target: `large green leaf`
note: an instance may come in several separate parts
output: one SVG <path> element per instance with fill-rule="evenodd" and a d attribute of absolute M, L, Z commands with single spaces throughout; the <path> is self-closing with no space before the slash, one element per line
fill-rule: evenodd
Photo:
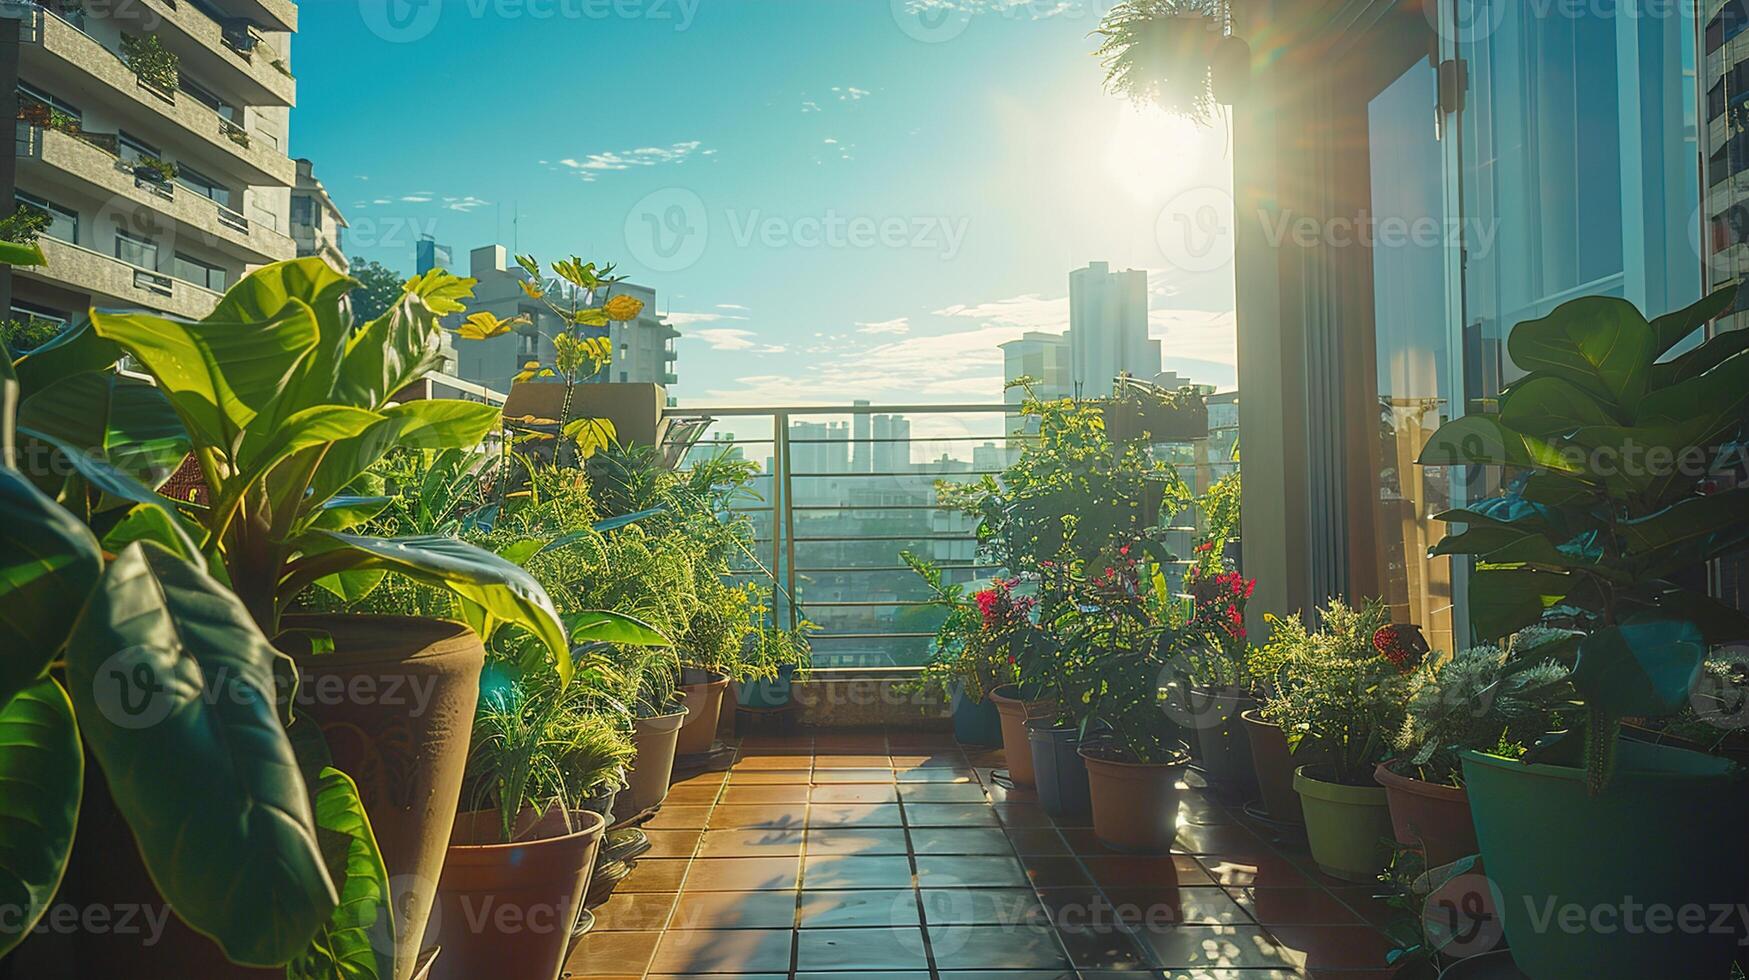
<path fill-rule="evenodd" d="M 69 859 L 82 792 L 84 759 L 71 704 L 58 682 L 50 677 L 19 693 L 0 710 L 0 907 L 9 913 L 0 920 L 0 961 L 30 932 L 56 894 Z"/>
<path fill-rule="evenodd" d="M 113 498 L 135 504 L 142 504 L 162 509 L 176 526 L 184 527 L 181 511 L 184 505 L 170 499 L 137 480 L 134 476 L 107 462 L 47 434 L 20 426 L 19 434 L 46 444 L 59 451 L 61 459 L 92 486 Z"/>
<path fill-rule="evenodd" d="M 0 708 L 19 691 L 34 685 L 62 646 L 102 571 L 102 561 L 97 542 L 83 523 L 37 490 L 22 473 L 0 468 Z"/>
<path fill-rule="evenodd" d="M 436 343 L 441 332 L 441 315 L 419 293 L 408 291 L 381 316 L 360 328 L 352 338 L 341 360 L 336 381 L 336 400 L 361 407 L 380 408 L 403 389 L 443 363 Z"/>
<path fill-rule="evenodd" d="M 1583 468 L 1558 448 L 1545 440 L 1509 429 L 1494 415 L 1469 415 L 1447 422 L 1436 431 L 1424 448 L 1418 461 L 1419 465 L 1490 465 L 1532 468 L 1568 474 L 1580 474 Z"/>
<path fill-rule="evenodd" d="M 1478 640 L 1491 641 L 1508 636 L 1539 621 L 1547 609 L 1555 605 L 1571 591 L 1573 578 L 1563 573 L 1516 568 L 1477 568 L 1470 576 L 1470 612 L 1473 629 Z"/>
<path fill-rule="evenodd" d="M 1650 365 L 1656 354 L 1652 327 L 1631 303 L 1615 297 L 1587 296 L 1563 304 L 1546 317 L 1517 324 L 1508 338 L 1509 354 L 1517 366 L 1528 372 L 1540 372 L 1562 378 L 1632 412 L 1647 388 Z"/>
<path fill-rule="evenodd" d="M 340 405 L 322 404 L 295 413 L 283 420 L 270 437 L 252 447 L 254 452 L 242 458 L 238 483 L 251 488 L 270 470 L 288 457 L 310 448 L 321 447 L 358 436 L 385 417 L 370 410 Z"/>
<path fill-rule="evenodd" d="M 185 526 L 171 516 L 171 512 L 164 507 L 141 503 L 130 510 L 104 534 L 102 540 L 103 548 L 110 553 L 118 553 L 136 541 L 149 541 L 203 568 L 207 567 L 203 556 Z"/>
<path fill-rule="evenodd" d="M 39 245 L 32 243 L 19 243 L 0 240 L 0 265 L 25 266 L 39 266 L 46 265 L 46 259 Z"/>
<path fill-rule="evenodd" d="M 338 768 L 326 767 L 319 772 L 312 784 L 318 830 L 330 875 L 339 887 L 340 901 L 307 950 L 287 965 L 286 980 L 391 980 L 394 976 L 394 925 L 391 913 L 388 875 L 355 782 Z"/>
<path fill-rule="evenodd" d="M 1654 391 L 1700 376 L 1735 355 L 1749 348 L 1749 330 L 1737 329 L 1725 332 L 1707 341 L 1698 347 L 1670 361 L 1656 364 L 1652 367 L 1651 386 Z"/>
<path fill-rule="evenodd" d="M 431 450 L 476 449 L 501 420 L 501 411 L 493 405 L 453 399 L 413 400 L 385 409 L 383 415 L 403 420 L 398 447 Z"/>
<path fill-rule="evenodd" d="M 94 327 L 100 336 L 114 340 L 142 363 L 168 395 L 197 443 L 229 454 L 243 430 L 278 397 L 297 366 L 314 350 L 319 336 L 315 315 L 308 305 L 292 298 L 274 319 L 264 322 L 186 322 L 140 313 L 92 313 Z"/>
<path fill-rule="evenodd" d="M 336 496 L 325 501 L 319 506 L 312 526 L 324 530 L 345 531 L 374 519 L 389 507 L 394 498 L 383 496 Z"/>
<path fill-rule="evenodd" d="M 672 646 L 674 642 L 653 626 L 636 617 L 606 610 L 584 610 L 563 614 L 563 621 L 572 643 L 601 642 L 629 646 L 664 647 Z"/>
<path fill-rule="evenodd" d="M 1652 557 L 1660 559 L 1655 567 L 1647 569 L 1647 575 L 1659 576 L 1688 565 L 1696 565 L 1740 551 L 1749 540 L 1749 487 L 1740 487 L 1722 493 L 1688 498 L 1644 518 L 1623 522 L 1619 529 L 1627 557 L 1638 559 Z"/>
<path fill-rule="evenodd" d="M 1545 375 L 1528 378 L 1513 387 L 1502 399 L 1499 419 L 1506 428 L 1552 442 L 1586 426 L 1617 424 L 1623 420 L 1613 417 L 1607 408 L 1583 388 L 1559 377 Z"/>
<path fill-rule="evenodd" d="M 1746 411 L 1749 407 L 1749 351 L 1742 351 L 1732 355 L 1704 374 L 1651 393 L 1642 404 L 1639 421 L 1642 426 L 1662 424 L 1691 428 L 1699 433 L 1698 440 L 1703 444 L 1732 433 L 1742 426 Z"/>
<path fill-rule="evenodd" d="M 308 563 L 302 577 L 308 581 L 291 583 L 290 591 L 296 592 L 299 586 L 340 571 L 373 570 L 393 572 L 422 583 L 447 590 L 483 608 L 495 621 L 516 625 L 539 637 L 567 682 L 570 674 L 567 636 L 553 602 L 539 582 L 525 570 L 495 554 L 453 538 L 436 535 L 383 539 L 317 531 L 301 542 Z"/>
<path fill-rule="evenodd" d="M 185 923 L 214 938 L 232 961 L 257 966 L 281 965 L 304 950 L 338 900 L 322 860 L 306 788 L 277 712 L 273 649 L 235 595 L 196 568 L 153 546 L 135 543 L 109 565 L 69 644 L 67 678 L 83 729 L 118 807 L 132 828 L 144 862 L 158 888 Z"/>
<path fill-rule="evenodd" d="M 1675 713 L 1688 703 L 1692 688 L 1699 675 L 1706 651 L 1699 628 L 1687 621 L 1658 619 L 1614 626 L 1592 633 L 1581 642 L 1579 660 L 1571 676 L 1572 683 L 1587 705 L 1615 718 L 1630 717 L 1662 718 Z"/>
<path fill-rule="evenodd" d="M 64 444 L 91 452 L 150 487 L 158 487 L 175 471 L 190 449 L 189 437 L 175 409 L 158 386 L 107 371 L 95 371 L 69 377 L 28 397 L 20 407 L 18 424 L 59 439 Z"/>
<path fill-rule="evenodd" d="M 62 331 L 46 343 L 21 356 L 15 366 L 22 391 L 21 397 L 30 397 L 62 381 L 85 373 L 106 371 L 115 365 L 122 355 L 121 346 L 98 335 L 87 318 Z"/>
<path fill-rule="evenodd" d="M 1650 323 L 1654 338 L 1653 357 L 1662 356 L 1707 323 L 1728 312 L 1734 304 L 1738 289 L 1735 283 L 1717 290 L 1683 310 L 1657 317 Z"/>

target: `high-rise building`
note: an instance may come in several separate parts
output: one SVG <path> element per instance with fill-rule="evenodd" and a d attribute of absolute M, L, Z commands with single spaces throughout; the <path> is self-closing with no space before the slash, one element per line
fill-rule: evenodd
<path fill-rule="evenodd" d="M 1101 397 L 1111 394 L 1113 379 L 1123 373 L 1151 380 L 1161 369 L 1161 344 L 1148 336 L 1147 273 L 1137 270 L 1112 273 L 1107 262 L 1094 262 L 1070 273 L 1070 311 L 1071 385 L 1079 397 Z"/>
<path fill-rule="evenodd" d="M 1025 378 L 1033 379 L 1030 389 L 1033 396 L 1045 400 L 1058 400 L 1074 396 L 1071 374 L 1071 342 L 1068 335 L 1029 331 L 1019 339 L 1003 344 L 1005 386 Z M 1008 434 L 1037 431 L 1036 419 L 1027 419 L 1018 414 L 1028 395 L 1027 389 L 1019 387 L 1006 387 L 1005 400 L 1010 407 L 1006 427 Z"/>
<path fill-rule="evenodd" d="M 17 205 L 47 217 L 40 240 L 48 265 L 0 273 L 0 299 L 12 314 L 67 321 L 92 306 L 143 308 L 184 317 L 206 316 L 227 287 L 252 268 L 298 255 L 289 214 L 299 169 L 287 153 L 288 116 L 298 88 L 289 68 L 290 40 L 298 25 L 298 7 L 290 0 L 204 0 L 198 3 L 13 3 L 0 19 L 0 91 L 17 91 L 19 121 L 14 154 L 0 170 L 0 214 Z M 154 39 L 163 56 L 129 59 L 125 53 L 146 38 Z"/>
<path fill-rule="evenodd" d="M 870 472 L 872 468 L 871 417 L 866 411 L 859 411 L 852 416 L 853 438 L 851 453 L 851 471 L 861 473 Z M 867 400 L 855 400 L 852 406 L 859 409 L 867 409 L 871 403 Z"/>
<path fill-rule="evenodd" d="M 904 473 L 911 468 L 910 450 L 911 422 L 900 415 L 874 415 L 872 419 L 872 472 L 890 474 Z"/>
<path fill-rule="evenodd" d="M 423 275 L 433 269 L 454 270 L 452 251 L 449 246 L 437 242 L 429 235 L 422 235 L 416 243 L 416 259 L 415 268 L 416 274 Z"/>
<path fill-rule="evenodd" d="M 455 372 L 463 379 L 507 392 L 513 378 L 531 360 L 550 367 L 555 359 L 552 341 L 566 326 L 543 302 L 529 297 L 520 286 L 529 275 L 509 257 L 506 247 L 494 244 L 471 251 L 468 275 L 477 280 L 474 299 L 468 303 L 467 315 L 485 310 L 506 319 L 519 315 L 528 316 L 529 323 L 504 336 L 485 341 L 471 341 L 458 344 Z M 615 295 L 632 295 L 644 302 L 643 312 L 633 320 L 584 331 L 610 338 L 614 360 L 600 374 L 587 380 L 594 382 L 636 382 L 670 385 L 677 381 L 673 341 L 679 334 L 656 313 L 656 294 L 651 288 L 622 281 L 594 298 L 598 304 Z"/>
<path fill-rule="evenodd" d="M 296 183 L 292 191 L 290 211 L 291 230 L 299 257 L 319 256 L 343 273 L 350 270 L 350 261 L 344 253 L 343 230 L 350 225 L 323 185 L 314 175 L 312 161 L 300 158 L 296 162 L 297 168 Z"/>

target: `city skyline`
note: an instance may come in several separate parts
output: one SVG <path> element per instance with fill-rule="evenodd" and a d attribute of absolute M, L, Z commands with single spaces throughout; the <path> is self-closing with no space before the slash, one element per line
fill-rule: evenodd
<path fill-rule="evenodd" d="M 680 330 L 681 405 L 793 403 L 804 387 L 887 403 L 1001 400 L 1003 341 L 1069 326 L 1067 272 L 1098 260 L 1147 273 L 1150 335 L 1164 342 L 1166 367 L 1225 388 L 1234 384 L 1231 270 L 1175 271 L 1161 243 L 1166 206 L 1186 192 L 1227 192 L 1226 130 L 1220 121 L 1206 130 L 1103 94 L 1087 33 L 1097 23 L 1095 5 L 1007 5 L 968 15 L 951 39 L 920 32 L 896 4 L 765 5 L 730 0 L 697 8 L 687 24 L 654 17 L 477 16 L 467 3 L 443 3 L 435 22 L 392 30 L 351 4 L 307 6 L 297 44 L 326 56 L 304 60 L 291 150 L 313 159 L 351 222 L 349 253 L 412 274 L 418 239 L 429 234 L 461 261 L 472 248 L 498 241 L 515 251 L 613 261 L 632 281 L 656 290 L 661 312 Z M 382 118 L 410 110 L 455 122 L 469 137 L 443 140 L 444 152 L 406 154 L 376 138 Z M 593 87 L 600 105 L 572 105 L 570 64 L 602 59 L 661 67 L 664 84 Z M 425 64 L 463 59 L 518 66 L 514 93 L 507 87 L 432 85 Z M 669 217 L 709 238 L 656 242 Z M 744 51 L 775 46 L 794 56 L 747 60 Z M 824 51 L 805 42 L 819 35 L 856 39 Z M 612 119 L 610 124 L 567 125 L 570 114 Z M 478 122 L 525 117 L 528 124 L 494 129 Z"/>

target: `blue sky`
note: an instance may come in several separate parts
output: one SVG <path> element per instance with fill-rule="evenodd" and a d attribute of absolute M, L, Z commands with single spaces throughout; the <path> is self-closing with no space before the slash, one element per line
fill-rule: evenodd
<path fill-rule="evenodd" d="M 1166 366 L 1221 387 L 1233 386 L 1231 265 L 1178 254 L 1174 214 L 1225 198 L 1230 182 L 1229 135 L 1221 122 L 1206 131 L 1103 94 L 1091 32 L 1109 0 L 323 0 L 304 3 L 292 60 L 300 83 L 291 150 L 310 159 L 353 225 L 348 253 L 411 272 L 414 240 L 424 232 L 451 246 L 464 270 L 468 249 L 497 241 L 545 257 L 574 254 L 606 262 L 658 290 L 660 305 L 681 330 L 678 394 L 684 404 L 995 401 L 1002 394 L 998 344 L 1026 330 L 1066 328 L 1067 272 L 1092 260 L 1150 270 L 1153 333 L 1165 340 Z"/>

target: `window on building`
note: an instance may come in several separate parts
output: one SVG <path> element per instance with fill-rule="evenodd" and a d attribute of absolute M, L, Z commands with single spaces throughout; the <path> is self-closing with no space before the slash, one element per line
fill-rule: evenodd
<path fill-rule="evenodd" d="M 226 271 L 222 268 L 193 258 L 182 253 L 174 253 L 173 272 L 174 277 L 221 293 L 226 287 Z"/>
<path fill-rule="evenodd" d="M 198 102 L 206 106 L 223 118 L 235 124 L 239 122 L 237 108 L 225 102 L 210 90 L 190 79 L 185 72 L 180 79 L 179 88 Z"/>
<path fill-rule="evenodd" d="M 118 145 L 121 158 L 126 161 L 135 162 L 143 159 L 152 160 L 163 160 L 163 155 L 157 146 L 133 136 L 125 131 L 120 131 L 117 136 Z"/>
<path fill-rule="evenodd" d="M 41 234 L 71 244 L 78 244 L 78 233 L 79 221 L 77 212 L 71 209 L 20 190 L 15 193 L 18 206 L 31 208 L 48 216 L 49 222 Z"/>
<path fill-rule="evenodd" d="M 114 254 L 117 259 L 143 269 L 157 271 L 158 246 L 149 239 L 128 232 L 119 228 L 115 232 Z"/>
<path fill-rule="evenodd" d="M 35 86 L 21 80 L 16 87 L 21 95 L 37 102 L 48 106 L 53 110 L 82 121 L 83 117 L 82 111 L 78 106 Z"/>
<path fill-rule="evenodd" d="M 232 206 L 232 194 L 229 188 L 199 172 L 183 164 L 178 164 L 176 182 L 188 190 L 206 197 L 228 208 Z"/>

